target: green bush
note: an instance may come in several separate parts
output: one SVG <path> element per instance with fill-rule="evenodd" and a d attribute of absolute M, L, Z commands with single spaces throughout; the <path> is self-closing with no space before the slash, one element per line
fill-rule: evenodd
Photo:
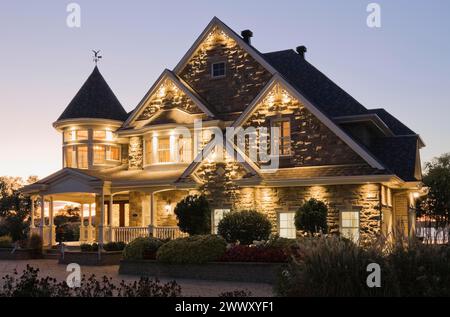
<path fill-rule="evenodd" d="M 37 258 L 41 256 L 43 252 L 43 241 L 41 236 L 37 234 L 32 234 L 29 238 L 27 242 L 27 247 L 32 250 L 33 257 L 35 257 Z"/>
<path fill-rule="evenodd" d="M 109 242 L 105 244 L 104 243 L 103 249 L 106 251 L 123 251 L 126 246 L 126 243 L 122 242 Z"/>
<path fill-rule="evenodd" d="M 317 200 L 312 198 L 303 204 L 297 211 L 295 217 L 295 225 L 298 230 L 302 230 L 311 233 L 320 232 L 327 233 L 327 217 L 328 209 L 324 202 Z"/>
<path fill-rule="evenodd" d="M 13 246 L 12 242 L 12 238 L 8 235 L 4 235 L 6 236 L 0 236 L 0 248 L 12 248 Z"/>
<path fill-rule="evenodd" d="M 176 205 L 174 212 L 178 219 L 178 225 L 181 231 L 185 232 L 191 235 L 209 234 L 211 231 L 211 213 L 207 199 L 203 196 L 194 195 L 190 195 L 186 197 Z"/>
<path fill-rule="evenodd" d="M 226 243 L 224 239 L 216 235 L 198 235 L 184 238 L 181 238 L 170 241 L 160 247 L 157 253 L 157 260 L 164 263 L 181 264 L 198 264 L 216 261 L 226 252 Z"/>
<path fill-rule="evenodd" d="M 84 243 L 80 245 L 80 248 L 82 252 L 97 252 L 98 250 L 98 244 L 96 243 L 90 244 Z"/>
<path fill-rule="evenodd" d="M 132 260 L 149 259 L 155 258 L 157 250 L 164 244 L 161 240 L 151 237 L 141 237 L 132 241 L 124 248 L 123 255 L 124 259 Z"/>
<path fill-rule="evenodd" d="M 232 212 L 227 215 L 219 222 L 218 229 L 218 234 L 224 238 L 227 242 L 234 243 L 238 241 L 242 244 L 251 244 L 255 241 L 267 240 L 270 236 L 272 225 L 268 218 L 263 214 L 256 211 L 241 211 L 239 212 Z"/>

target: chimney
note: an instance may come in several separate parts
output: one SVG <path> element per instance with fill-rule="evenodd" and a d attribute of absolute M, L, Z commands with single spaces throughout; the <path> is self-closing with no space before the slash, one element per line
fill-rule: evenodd
<path fill-rule="evenodd" d="M 303 46 L 298 46 L 296 49 L 297 53 L 303 58 L 305 58 L 305 53 L 307 52 L 307 48 L 306 47 L 302 45 Z"/>
<path fill-rule="evenodd" d="M 251 37 L 253 37 L 253 33 L 252 31 L 247 29 L 248 30 L 243 30 L 241 33 L 241 35 L 243 39 L 247 44 L 251 45 Z"/>

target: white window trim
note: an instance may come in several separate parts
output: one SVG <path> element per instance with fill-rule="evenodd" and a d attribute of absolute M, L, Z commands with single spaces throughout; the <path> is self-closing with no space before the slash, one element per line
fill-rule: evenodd
<path fill-rule="evenodd" d="M 360 239 L 360 218 L 361 215 L 359 210 L 344 210 L 339 213 L 339 227 L 341 237 L 342 235 L 343 228 L 344 228 L 342 224 L 343 220 L 342 215 L 344 212 L 348 212 L 357 213 L 358 215 L 358 222 L 357 227 L 344 227 L 347 228 L 357 228 L 358 232 L 358 241 L 355 241 L 355 243 L 359 241 Z"/>
<path fill-rule="evenodd" d="M 212 63 L 211 64 L 211 78 L 214 79 L 218 79 L 226 77 L 227 72 L 226 69 L 227 65 L 226 61 L 220 61 Z M 218 65 L 220 64 L 224 64 L 224 74 L 222 75 L 214 76 L 214 65 Z"/>
<path fill-rule="evenodd" d="M 279 236 L 281 237 L 281 214 L 294 214 L 294 224 L 293 222 L 295 232 L 295 236 L 297 235 L 296 233 L 297 231 L 295 225 L 295 211 L 279 211 L 277 215 L 277 231 Z M 296 237 L 292 238 L 287 238 L 290 239 L 295 239 Z M 286 238 L 285 236 L 284 238 Z"/>

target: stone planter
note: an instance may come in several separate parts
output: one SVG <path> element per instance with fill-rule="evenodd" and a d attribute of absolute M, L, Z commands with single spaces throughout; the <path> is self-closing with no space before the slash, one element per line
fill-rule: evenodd
<path fill-rule="evenodd" d="M 0 260 L 27 260 L 35 258 L 37 258 L 34 251 L 30 249 L 17 249 L 13 252 L 12 253 L 13 249 L 11 248 L 0 248 Z"/>
<path fill-rule="evenodd" d="M 58 261 L 61 264 L 65 264 L 76 263 L 80 265 L 91 266 L 119 265 L 122 255 L 122 251 L 103 251 L 99 254 L 98 252 L 92 252 L 70 251 L 65 251 L 64 256 L 60 253 Z"/>
<path fill-rule="evenodd" d="M 210 280 L 232 281 L 262 283 L 274 283 L 280 271 L 285 264 L 283 263 L 266 263 L 232 262 L 214 262 L 203 264 L 168 264 L 162 263 L 152 260 L 122 260 L 120 263 L 119 274 L 130 275 L 171 278 Z"/>

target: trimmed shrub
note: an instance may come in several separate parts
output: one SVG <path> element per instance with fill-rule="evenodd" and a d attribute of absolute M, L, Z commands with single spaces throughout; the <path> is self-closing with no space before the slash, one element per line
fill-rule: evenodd
<path fill-rule="evenodd" d="M 281 248 L 270 247 L 264 246 L 256 246 L 236 245 L 226 250 L 225 254 L 221 257 L 219 261 L 224 262 L 259 262 L 276 263 L 287 262 L 289 258 L 288 253 Z"/>
<path fill-rule="evenodd" d="M 80 230 L 80 223 L 71 222 L 67 222 L 56 226 L 56 237 L 55 237 L 57 242 L 77 241 L 79 240 Z"/>
<path fill-rule="evenodd" d="M 295 215 L 295 225 L 297 230 L 301 230 L 306 232 L 313 233 L 321 232 L 326 233 L 327 231 L 327 217 L 328 209 L 325 203 L 316 199 L 312 198 L 303 204 L 297 211 Z"/>
<path fill-rule="evenodd" d="M 173 240 L 168 242 L 159 248 L 157 255 L 157 260 L 164 263 L 179 264 L 198 264 L 216 261 L 226 252 L 226 243 L 224 239 L 216 235 L 197 235 Z"/>
<path fill-rule="evenodd" d="M 122 242 L 109 242 L 105 244 L 104 243 L 103 249 L 106 251 L 123 251 L 126 246 L 126 243 Z"/>
<path fill-rule="evenodd" d="M 164 244 L 161 240 L 151 237 L 141 237 L 132 241 L 124 248 L 123 255 L 124 259 L 132 260 L 151 259 L 155 259 L 157 250 Z"/>
<path fill-rule="evenodd" d="M 80 248 L 82 252 L 97 252 L 98 250 L 98 245 L 97 243 L 89 244 L 84 243 L 80 245 Z"/>
<path fill-rule="evenodd" d="M 253 243 L 255 241 L 267 240 L 270 235 L 272 226 L 267 216 L 259 212 L 250 210 L 250 211 L 231 212 L 227 215 L 219 222 L 218 229 L 218 234 L 224 238 L 227 242 L 232 243 L 240 242 L 242 244 L 248 245 Z"/>
<path fill-rule="evenodd" d="M 174 212 L 178 219 L 178 225 L 181 231 L 193 235 L 209 234 L 211 231 L 211 213 L 207 199 L 203 196 L 193 195 L 189 195 L 186 197 L 176 205 Z"/>
<path fill-rule="evenodd" d="M 0 236 L 0 248 L 12 248 L 13 246 L 12 242 L 12 238 L 8 235 L 3 235 L 5 236 Z"/>
<path fill-rule="evenodd" d="M 32 250 L 33 257 L 37 257 L 35 258 L 42 256 L 43 250 L 43 241 L 41 236 L 37 234 L 33 234 L 29 237 L 27 247 Z"/>

